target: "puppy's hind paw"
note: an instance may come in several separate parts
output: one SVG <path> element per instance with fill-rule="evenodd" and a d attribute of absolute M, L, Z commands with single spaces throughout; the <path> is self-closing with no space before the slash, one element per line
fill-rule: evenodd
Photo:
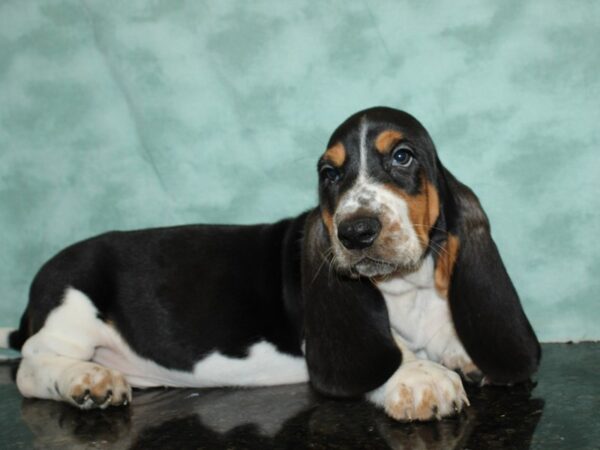
<path fill-rule="evenodd" d="M 124 377 L 121 373 L 92 363 L 82 362 L 68 369 L 63 375 L 62 379 L 57 384 L 56 388 L 64 399 L 68 402 L 79 408 L 84 410 L 97 408 L 104 409 L 110 406 L 128 405 L 131 401 L 131 389 Z"/>

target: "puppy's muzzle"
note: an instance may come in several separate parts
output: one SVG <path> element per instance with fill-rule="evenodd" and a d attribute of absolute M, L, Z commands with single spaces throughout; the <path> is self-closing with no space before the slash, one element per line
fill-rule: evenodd
<path fill-rule="evenodd" d="M 362 217 L 343 220 L 338 226 L 338 238 L 344 247 L 350 250 L 361 250 L 370 247 L 376 240 L 380 233 L 382 226 L 379 220 L 373 217 Z"/>

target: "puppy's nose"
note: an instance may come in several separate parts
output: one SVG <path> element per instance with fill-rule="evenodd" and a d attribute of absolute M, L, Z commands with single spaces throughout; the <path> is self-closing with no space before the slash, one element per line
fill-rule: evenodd
<path fill-rule="evenodd" d="M 370 217 L 362 217 L 342 221 L 338 227 L 338 237 L 341 243 L 348 249 L 363 249 L 371 246 L 379 234 L 381 229 L 381 224 L 378 219 Z"/>

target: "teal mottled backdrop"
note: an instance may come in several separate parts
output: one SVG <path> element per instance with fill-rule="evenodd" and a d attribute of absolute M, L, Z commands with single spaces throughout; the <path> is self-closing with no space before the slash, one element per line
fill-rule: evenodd
<path fill-rule="evenodd" d="M 600 220 L 600 1 L 373 1 L 46 1 L 2 0 L 0 8 L 0 325 L 15 325 L 26 303 L 28 284 L 40 265 L 66 244 L 103 231 L 195 222 L 252 223 L 294 215 L 316 203 L 316 161 L 334 127 L 356 110 L 382 103 L 414 113 L 431 132 L 445 165 L 478 193 L 491 219 L 495 238 L 541 340 L 600 339 L 600 255 L 598 239 Z"/>

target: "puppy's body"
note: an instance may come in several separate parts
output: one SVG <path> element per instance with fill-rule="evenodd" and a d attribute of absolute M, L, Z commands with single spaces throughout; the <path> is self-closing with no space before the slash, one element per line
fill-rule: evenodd
<path fill-rule="evenodd" d="M 190 371 L 199 360 L 214 351 L 232 357 L 242 358 L 251 344 L 263 340 L 273 343 L 281 351 L 294 356 L 300 356 L 299 300 L 289 293 L 299 293 L 299 239 L 304 215 L 295 220 L 287 220 L 271 225 L 241 226 L 187 226 L 105 234 L 67 248 L 47 263 L 34 279 L 27 316 L 29 334 L 33 335 L 43 327 L 47 316 L 63 302 L 67 289 L 79 290 L 91 301 L 100 319 L 114 327 L 135 353 L 170 369 Z"/>
<path fill-rule="evenodd" d="M 365 395 L 397 419 L 427 419 L 451 414 L 467 401 L 454 368 L 470 376 L 481 371 L 489 382 L 508 383 L 526 380 L 539 364 L 539 346 L 489 234 L 489 224 L 475 196 L 440 164 L 428 134 L 412 116 L 388 108 L 375 108 L 354 115 L 336 130 L 320 163 L 320 206 L 295 218 L 268 225 L 244 226 L 188 226 L 105 234 L 67 248 L 41 268 L 31 287 L 30 300 L 19 330 L 9 335 L 10 346 L 22 350 L 24 358 L 16 379 L 24 396 L 65 400 L 84 408 L 122 404 L 130 400 L 130 386 L 171 386 L 264 385 L 310 381 L 317 390 L 328 395 L 348 397 Z"/>

